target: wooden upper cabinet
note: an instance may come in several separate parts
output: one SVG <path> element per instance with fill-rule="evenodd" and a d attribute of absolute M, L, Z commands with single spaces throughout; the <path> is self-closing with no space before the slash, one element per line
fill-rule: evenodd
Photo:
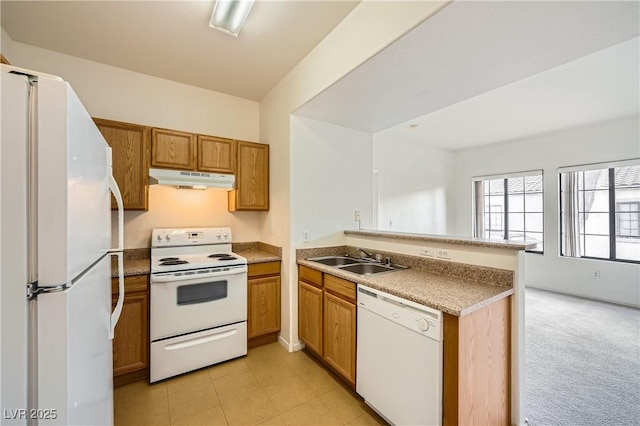
<path fill-rule="evenodd" d="M 229 211 L 244 210 L 269 210 L 269 145 L 240 141 L 236 141 L 237 162 L 236 177 L 236 190 L 229 192 Z"/>
<path fill-rule="evenodd" d="M 148 210 L 148 187 L 149 149 L 149 128 L 145 126 L 96 118 L 93 119 L 105 139 L 112 149 L 112 160 L 113 174 L 122 194 L 124 208 L 132 210 Z M 112 196 L 112 208 L 117 208 L 115 200 Z"/>
<path fill-rule="evenodd" d="M 196 170 L 196 138 L 195 134 L 164 129 L 153 128 L 151 142 L 151 166 L 157 167 L 177 169 Z"/>
<path fill-rule="evenodd" d="M 197 169 L 203 171 L 233 174 L 235 170 L 235 141 L 230 139 L 199 135 L 197 139 L 198 150 Z"/>

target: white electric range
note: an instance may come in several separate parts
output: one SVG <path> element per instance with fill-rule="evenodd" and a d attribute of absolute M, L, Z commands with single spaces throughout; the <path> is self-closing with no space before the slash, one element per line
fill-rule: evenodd
<path fill-rule="evenodd" d="M 247 351 L 247 260 L 232 252 L 232 238 L 230 228 L 190 228 L 186 229 L 154 229 L 152 234 L 150 290 L 150 383 L 244 355 Z"/>

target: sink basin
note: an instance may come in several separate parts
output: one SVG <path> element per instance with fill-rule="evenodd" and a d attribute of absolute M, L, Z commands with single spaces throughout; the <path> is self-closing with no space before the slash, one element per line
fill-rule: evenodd
<path fill-rule="evenodd" d="M 311 258 L 307 259 L 307 260 L 323 264 L 329 266 L 340 266 L 347 265 L 358 264 L 362 261 L 353 258 L 342 256 L 327 256 L 325 257 Z"/>
<path fill-rule="evenodd" d="M 371 260 L 354 258 L 346 256 L 323 256 L 325 257 L 309 258 L 307 260 L 323 264 L 327 266 L 334 267 L 341 270 L 359 275 L 370 275 L 395 271 L 399 270 L 408 269 L 408 267 L 399 265 L 385 265 L 380 263 L 372 262 Z"/>
<path fill-rule="evenodd" d="M 346 271 L 361 275 L 367 275 L 393 271 L 395 270 L 394 268 L 378 264 L 368 263 L 360 263 L 341 267 L 340 269 Z"/>

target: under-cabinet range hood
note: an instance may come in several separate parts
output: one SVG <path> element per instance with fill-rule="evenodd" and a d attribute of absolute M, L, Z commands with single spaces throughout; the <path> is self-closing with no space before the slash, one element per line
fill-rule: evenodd
<path fill-rule="evenodd" d="M 215 188 L 229 191 L 233 189 L 236 176 L 228 174 L 221 174 L 193 171 L 187 171 L 163 169 L 149 169 L 149 185 L 160 185 L 171 186 L 180 188 L 203 189 Z"/>

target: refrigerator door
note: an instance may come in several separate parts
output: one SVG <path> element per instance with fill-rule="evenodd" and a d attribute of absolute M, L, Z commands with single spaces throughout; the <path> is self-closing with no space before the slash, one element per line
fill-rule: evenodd
<path fill-rule="evenodd" d="M 67 82 L 39 77 L 38 84 L 38 207 L 38 287 L 52 287 L 70 282 L 99 259 L 111 248 L 110 180 L 111 172 L 108 146 L 87 112 Z"/>
<path fill-rule="evenodd" d="M 112 342 L 110 338 L 111 324 L 111 267 L 110 256 L 106 256 L 83 274 L 65 291 L 39 295 L 37 301 L 38 329 L 38 407 L 44 414 L 48 410 L 56 410 L 55 414 L 39 420 L 39 425 L 59 424 L 80 425 L 106 425 L 113 424 Z"/>
<path fill-rule="evenodd" d="M 25 76 L 7 73 L 3 70 L 1 77 L 1 111 L 0 182 L 1 197 L 0 232 L 2 236 L 0 250 L 0 337 L 0 375 L 1 381 L 0 396 L 2 417 L 1 424 L 26 424 L 26 419 L 20 409 L 27 409 L 28 336 L 27 332 L 28 316 L 27 312 L 28 302 L 25 295 L 28 278 L 27 231 L 27 165 L 29 129 L 28 111 L 29 107 L 29 82 Z"/>

